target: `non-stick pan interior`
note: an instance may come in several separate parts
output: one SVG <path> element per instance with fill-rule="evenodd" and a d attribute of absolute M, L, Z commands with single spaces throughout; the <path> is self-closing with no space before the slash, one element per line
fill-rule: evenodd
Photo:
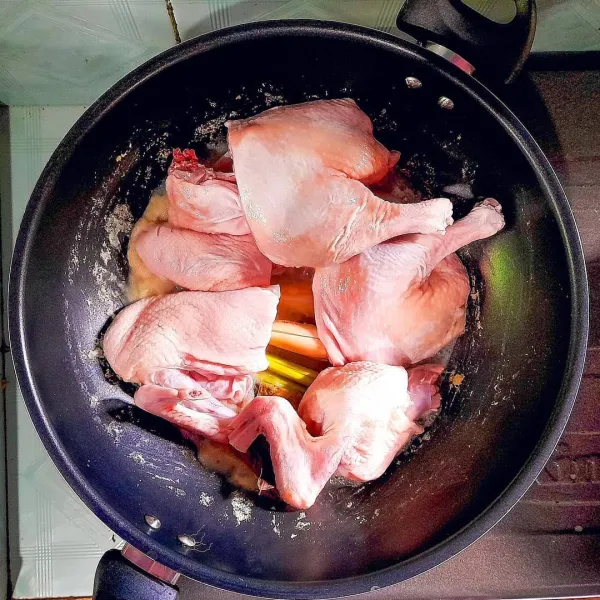
<path fill-rule="evenodd" d="M 180 566 L 189 575 L 206 578 L 208 572 L 221 573 L 223 586 L 235 587 L 236 576 L 299 582 L 338 579 L 372 572 L 416 556 L 455 533 L 488 508 L 522 469 L 548 422 L 564 375 L 571 323 L 567 253 L 549 202 L 524 154 L 502 126 L 473 96 L 438 69 L 401 47 L 354 36 L 307 32 L 303 35 L 240 36 L 223 45 L 200 42 L 181 60 L 142 82 L 94 123 L 81 122 L 75 147 L 61 147 L 53 163 L 65 167 L 45 173 L 47 185 L 36 190 L 39 198 L 21 291 L 26 351 L 37 395 L 72 467 L 87 485 L 86 499 L 97 507 L 105 501 L 119 514 L 121 534 L 133 527 L 185 558 Z M 440 196 L 445 185 L 468 183 L 477 197 L 493 196 L 503 204 L 508 228 L 491 240 L 472 246 L 462 255 L 473 278 L 468 330 L 453 349 L 444 386 L 444 409 L 430 431 L 379 480 L 359 487 L 337 483 L 328 486 L 310 511 L 288 512 L 268 501 L 237 492 L 197 464 L 193 452 L 173 427 L 131 406 L 126 392 L 105 379 L 98 356 L 97 339 L 109 316 L 125 302 L 127 232 L 144 209 L 152 190 L 164 181 L 172 147 L 191 147 L 204 156 L 223 147 L 225 119 L 247 116 L 272 106 L 315 98 L 353 97 L 374 121 L 377 138 L 403 154 L 400 165 L 425 197 Z M 476 200 L 452 196 L 457 214 L 464 214 Z M 163 526 L 156 533 L 146 526 L 144 515 L 158 516 Z M 197 546 L 188 550 L 177 539 L 181 533 L 195 538 Z M 416 77 L 424 84 L 418 90 L 406 87 L 405 77 Z M 454 101 L 454 110 L 444 110 L 437 102 L 442 95 Z"/>

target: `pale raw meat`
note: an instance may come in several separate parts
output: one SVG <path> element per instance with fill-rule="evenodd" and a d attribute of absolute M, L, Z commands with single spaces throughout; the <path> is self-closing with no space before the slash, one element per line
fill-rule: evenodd
<path fill-rule="evenodd" d="M 136 245 L 137 253 L 151 272 L 184 288 L 201 291 L 222 291 L 269 285 L 271 273 L 271 263 L 258 249 L 252 235 L 209 234 L 162 225 L 155 225 L 148 228 L 138 236 Z"/>
<path fill-rule="evenodd" d="M 341 262 L 380 242 L 402 234 L 442 232 L 451 221 L 452 205 L 448 199 L 437 199 L 409 205 L 393 204 L 377 198 L 366 186 L 383 178 L 399 159 L 398 152 L 390 152 L 373 137 L 373 126 L 366 114 L 361 111 L 352 99 L 323 100 L 290 106 L 273 108 L 250 119 L 227 122 L 229 145 L 242 204 L 250 227 L 260 250 L 274 263 L 286 266 L 322 267 L 335 262 Z"/>
<path fill-rule="evenodd" d="M 325 346 L 331 363 L 335 365 L 364 360 L 407 366 L 430 357 L 464 332 L 466 308 L 470 287 L 466 270 L 454 252 L 468 243 L 492 236 L 504 227 L 504 221 L 498 201 L 488 199 L 474 208 L 467 216 L 450 226 L 444 235 L 408 235 L 380 244 L 341 264 L 317 269 L 313 282 L 316 321 L 319 337 Z"/>
<path fill-rule="evenodd" d="M 239 451 L 246 451 L 258 435 L 264 435 L 269 444 L 277 488 L 283 500 L 298 508 L 309 508 L 330 477 L 335 474 L 361 481 L 376 479 L 385 471 L 393 459 L 412 438 L 424 430 L 415 421 L 437 410 L 440 403 L 440 397 L 435 383 L 443 368 L 439 365 L 418 366 L 412 374 L 403 368 L 368 362 L 357 362 L 340 367 L 329 368 L 320 373 L 306 393 L 296 413 L 287 401 L 275 396 L 261 396 L 254 399 L 231 423 L 230 443 Z"/>
<path fill-rule="evenodd" d="M 238 413 L 206 392 L 202 396 L 189 398 L 187 391 L 181 392 L 175 389 L 149 384 L 140 387 L 134 397 L 135 404 L 144 410 L 165 419 L 180 428 L 206 437 L 218 442 L 226 443 L 230 429 L 230 423 Z"/>
<path fill-rule="evenodd" d="M 254 381 L 251 375 L 217 376 L 209 374 L 203 375 L 195 372 L 176 369 L 165 369 L 152 375 L 151 382 L 141 386 L 135 393 L 134 400 L 136 405 L 146 411 L 161 417 L 186 431 L 204 436 L 222 443 L 226 443 L 230 424 L 233 418 L 254 396 Z"/>
<path fill-rule="evenodd" d="M 206 233 L 224 233 L 234 235 L 245 235 L 251 233 L 240 203 L 236 179 L 233 173 L 224 173 L 200 164 L 193 150 L 181 151 L 177 149 L 173 153 L 173 159 L 166 182 L 166 188 L 169 201 L 169 223 L 174 226 Z"/>
<path fill-rule="evenodd" d="M 277 285 L 266 288 L 250 288 L 229 292 L 186 292 L 139 301 L 125 308 L 114 320 L 104 337 L 104 353 L 114 371 L 124 380 L 142 384 L 135 394 L 134 401 L 140 408 L 165 419 L 184 430 L 226 443 L 231 420 L 253 397 L 254 380 L 249 373 L 266 369 L 267 364 L 265 353 L 276 311 L 279 292 Z"/>
<path fill-rule="evenodd" d="M 172 281 L 158 276 L 148 268 L 137 252 L 137 246 L 138 238 L 147 230 L 154 227 L 156 223 L 165 223 L 168 218 L 168 201 L 166 195 L 155 193 L 152 197 L 143 215 L 135 224 L 131 233 L 128 248 L 129 277 L 128 286 L 128 300 L 135 301 L 146 297 L 170 293 L 176 290 L 176 284 Z"/>
<path fill-rule="evenodd" d="M 177 369 L 221 376 L 236 376 L 264 370 L 269 366 L 264 352 L 270 338 L 280 292 L 276 285 L 265 288 L 248 288 L 241 290 L 221 292 L 185 292 L 141 300 L 127 307 L 118 314 L 104 336 L 104 353 L 112 368 L 121 379 L 139 384 L 156 383 L 152 378 L 166 369 Z"/>
<path fill-rule="evenodd" d="M 160 372 L 151 377 L 154 382 L 142 385 L 134 395 L 135 404 L 146 411 L 161 417 L 182 429 L 224 443 L 228 442 L 229 425 L 240 409 L 253 399 L 254 380 L 251 375 L 223 376 L 205 376 L 192 372 L 187 372 L 173 369 Z"/>

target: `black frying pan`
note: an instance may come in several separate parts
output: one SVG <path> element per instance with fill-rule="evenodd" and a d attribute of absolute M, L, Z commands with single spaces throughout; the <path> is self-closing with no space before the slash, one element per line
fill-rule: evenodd
<path fill-rule="evenodd" d="M 56 150 L 33 192 L 16 244 L 10 286 L 10 328 L 12 348 L 20 385 L 37 430 L 62 474 L 93 511 L 121 537 L 160 563 L 201 581 L 235 591 L 273 597 L 315 598 L 356 594 L 398 582 L 433 567 L 465 548 L 502 518 L 534 480 L 552 452 L 570 413 L 581 375 L 586 344 L 588 308 L 586 275 L 580 242 L 566 198 L 547 161 L 522 125 L 483 85 L 437 55 L 384 34 L 351 26 L 310 22 L 271 22 L 226 30 L 186 42 L 156 57 L 117 84 L 84 114 Z M 151 191 L 164 180 L 172 147 L 192 147 L 205 156 L 223 143 L 225 118 L 248 116 L 272 105 L 350 95 L 373 119 L 379 140 L 402 153 L 401 165 L 422 194 L 436 197 L 446 185 L 469 182 L 475 196 L 494 196 L 502 202 L 508 222 L 505 232 L 462 253 L 473 280 L 468 329 L 449 359 L 448 372 L 466 374 L 460 387 L 447 380 L 443 387 L 443 409 L 426 440 L 419 440 L 379 480 L 358 488 L 340 483 L 329 485 L 306 515 L 290 512 L 263 499 L 241 497 L 213 473 L 203 470 L 175 428 L 133 407 L 127 391 L 107 380 L 93 348 L 110 315 L 122 305 L 127 266 L 124 256 L 132 220 L 141 216 Z M 131 580 L 131 569 L 111 556 L 102 563 L 96 598 L 173 597 L 174 591 L 139 573 Z M 498 68 L 503 80 L 519 60 L 531 29 L 531 2 L 520 2 L 513 32 L 519 51 L 506 49 Z M 454 3 L 426 3 L 440 19 L 450 9 L 471 25 L 458 44 L 471 63 L 476 61 L 478 19 Z M 457 216 L 467 212 L 475 200 L 452 196 Z M 419 12 L 405 9 L 412 33 L 420 33 Z M 145 517 L 158 517 L 162 527 L 152 530 Z M 448 33 L 430 34 L 438 43 Z"/>

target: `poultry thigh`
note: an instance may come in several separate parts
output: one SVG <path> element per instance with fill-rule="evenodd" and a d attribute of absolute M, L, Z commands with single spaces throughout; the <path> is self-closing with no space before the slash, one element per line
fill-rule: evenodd
<path fill-rule="evenodd" d="M 448 227 L 445 234 L 407 235 L 378 245 L 345 262 L 317 270 L 313 282 L 316 321 L 319 337 L 325 346 L 331 363 L 337 365 L 363 360 L 377 361 L 392 365 L 408 366 L 432 356 L 464 331 L 466 307 L 470 287 L 466 270 L 454 252 L 468 243 L 492 236 L 504 227 L 504 220 L 499 202 L 488 198 L 475 207 L 467 216 Z"/>
<path fill-rule="evenodd" d="M 443 232 L 451 222 L 452 206 L 448 199 L 430 200 L 416 204 L 393 204 L 376 197 L 366 186 L 382 179 L 398 161 L 399 153 L 389 151 L 374 138 L 372 123 L 352 99 L 324 100 L 270 109 L 252 118 L 227 122 L 229 143 L 242 205 L 258 247 L 274 263 L 286 266 L 322 267 L 334 262 L 341 262 L 378 243 L 401 234 Z"/>

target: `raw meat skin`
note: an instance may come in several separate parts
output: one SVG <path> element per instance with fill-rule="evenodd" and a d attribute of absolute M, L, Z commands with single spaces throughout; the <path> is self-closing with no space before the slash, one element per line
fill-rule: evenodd
<path fill-rule="evenodd" d="M 200 434 L 217 442 L 226 443 L 230 429 L 229 425 L 236 415 L 236 411 L 229 408 L 206 392 L 204 397 L 192 399 L 186 397 L 186 393 L 180 394 L 178 390 L 155 385 L 149 384 L 141 386 L 135 395 L 134 400 L 137 406 L 170 422 L 182 429 L 196 434 Z"/>
<path fill-rule="evenodd" d="M 240 203 L 238 188 L 234 174 L 221 172 L 200 164 L 193 150 L 184 150 L 174 149 L 173 159 L 166 182 L 166 188 L 169 201 L 169 222 L 172 226 L 190 229 L 205 233 L 222 233 L 234 235 L 248 235 L 250 231 Z"/>
<path fill-rule="evenodd" d="M 271 263 L 259 250 L 251 235 L 208 234 L 161 225 L 155 225 L 148 228 L 138 236 L 136 247 L 139 256 L 149 270 L 156 275 L 189 290 L 204 291 L 221 291 L 234 290 L 250 287 L 260 287 L 270 285 Z"/>
<path fill-rule="evenodd" d="M 373 137 L 373 124 L 352 99 L 324 100 L 270 109 L 252 118 L 227 123 L 229 145 L 233 160 L 242 205 L 259 249 L 274 263 L 286 266 L 322 267 L 343 261 L 383 241 L 402 234 L 443 232 L 452 221 L 452 205 L 448 199 L 436 199 L 409 205 L 393 204 L 376 197 L 366 186 L 382 179 L 398 161 L 399 153 L 390 152 Z"/>
<path fill-rule="evenodd" d="M 224 376 L 204 375 L 192 372 L 174 369 L 165 369 L 154 374 L 151 379 L 152 383 L 143 384 L 135 393 L 134 401 L 137 406 L 170 422 L 182 429 L 195 435 L 199 434 L 218 442 L 227 443 L 230 422 L 246 404 L 254 398 L 254 381 L 251 375 Z"/>
<path fill-rule="evenodd" d="M 412 375 L 403 368 L 368 362 L 359 362 L 323 370 L 307 391 L 296 413 L 287 401 L 275 396 L 259 396 L 246 406 L 230 425 L 229 441 L 237 450 L 246 451 L 258 435 L 263 435 L 269 443 L 277 489 L 282 499 L 296 508 L 307 508 L 311 506 L 330 477 L 335 474 L 361 481 L 368 481 L 379 477 L 413 436 L 422 432 L 422 428 L 415 421 L 439 408 L 440 398 L 435 382 L 444 368 L 440 365 L 423 365 Z"/>
<path fill-rule="evenodd" d="M 454 252 L 466 244 L 492 236 L 504 227 L 504 220 L 499 202 L 488 199 L 478 205 L 465 217 L 448 228 L 443 236 L 438 234 L 402 236 L 365 251 L 342 264 L 317 269 L 313 282 L 316 321 L 319 337 L 325 346 L 331 363 L 337 365 L 364 360 L 407 366 L 429 358 L 464 332 L 467 304 L 470 287 L 466 270 Z"/>
<path fill-rule="evenodd" d="M 165 223 L 168 218 L 168 201 L 166 195 L 155 193 L 152 197 L 143 215 L 135 224 L 130 236 L 128 251 L 129 274 L 128 283 L 128 298 L 131 302 L 147 297 L 170 293 L 176 290 L 176 284 L 169 280 L 158 276 L 149 269 L 139 255 L 137 249 L 138 238 L 148 229 L 154 227 L 156 223 Z"/>
<path fill-rule="evenodd" d="M 141 300 L 127 307 L 119 313 L 107 331 L 103 343 L 105 356 L 113 369 L 121 379 L 139 384 L 154 383 L 153 377 L 167 369 L 176 369 L 220 376 L 236 376 L 264 370 L 269 366 L 264 352 L 270 338 L 279 296 L 278 286 L 222 292 L 185 292 Z"/>

